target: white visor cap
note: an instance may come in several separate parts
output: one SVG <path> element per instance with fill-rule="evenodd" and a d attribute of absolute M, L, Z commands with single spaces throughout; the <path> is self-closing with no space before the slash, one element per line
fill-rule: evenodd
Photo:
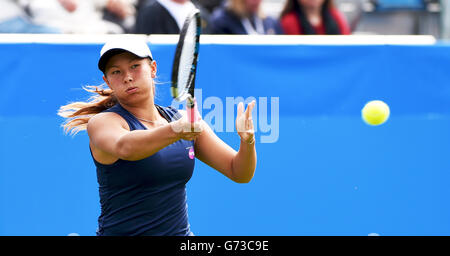
<path fill-rule="evenodd" d="M 110 58 L 117 54 L 124 52 L 129 52 L 141 58 L 145 58 L 147 57 L 153 60 L 151 52 L 145 40 L 133 39 L 118 39 L 120 40 L 115 40 L 107 42 L 102 48 L 100 52 L 100 57 L 98 63 L 98 68 L 105 74 L 106 65 Z"/>

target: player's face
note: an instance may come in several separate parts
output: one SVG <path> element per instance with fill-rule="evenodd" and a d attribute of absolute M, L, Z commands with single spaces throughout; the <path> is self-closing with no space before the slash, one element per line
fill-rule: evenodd
<path fill-rule="evenodd" d="M 246 8 L 248 12 L 253 14 L 258 12 L 259 8 L 260 5 L 262 0 L 244 0 Z"/>
<path fill-rule="evenodd" d="M 126 52 L 111 57 L 106 66 L 106 73 L 103 79 L 114 92 L 119 101 L 128 104 L 133 104 L 142 100 L 146 100 L 150 97 L 154 97 L 153 84 L 153 78 L 155 77 L 156 69 L 156 64 L 154 61 L 150 63 L 149 58 L 140 58 L 133 54 Z"/>
<path fill-rule="evenodd" d="M 297 0 L 301 6 L 302 6 L 306 8 L 319 8 L 324 4 L 325 0 Z"/>

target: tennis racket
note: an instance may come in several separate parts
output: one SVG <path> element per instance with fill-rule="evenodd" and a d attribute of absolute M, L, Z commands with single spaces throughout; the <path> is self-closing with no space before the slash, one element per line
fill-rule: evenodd
<path fill-rule="evenodd" d="M 195 81 L 200 41 L 201 27 L 200 10 L 196 9 L 188 15 L 182 27 L 176 49 L 172 70 L 172 76 L 171 93 L 173 98 L 179 102 L 186 100 L 186 109 L 189 122 L 194 123 L 197 119 L 196 112 L 197 114 L 197 105 L 194 96 Z"/>

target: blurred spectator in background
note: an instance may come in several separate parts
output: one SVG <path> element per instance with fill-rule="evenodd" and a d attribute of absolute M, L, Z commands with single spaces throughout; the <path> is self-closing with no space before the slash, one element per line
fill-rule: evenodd
<path fill-rule="evenodd" d="M 298 34 L 309 35 L 319 34 L 334 35 L 342 34 L 343 35 L 347 35 L 351 33 L 348 23 L 345 17 L 334 5 L 332 0 L 287 0 L 281 13 L 280 19 L 282 28 L 283 28 L 285 34 L 298 35 Z"/>
<path fill-rule="evenodd" d="M 136 18 L 137 8 L 139 8 L 139 3 L 142 0 L 107 0 L 103 8 L 103 19 L 114 23 L 119 25 L 123 29 L 124 33 L 132 33 L 134 30 Z"/>
<path fill-rule="evenodd" d="M 218 7 L 222 5 L 225 1 L 226 0 L 198 0 L 193 2 L 199 3 L 197 4 L 201 6 L 208 12 L 211 13 Z"/>
<path fill-rule="evenodd" d="M 58 28 L 61 33 L 98 33 L 103 34 L 112 33 L 116 34 L 125 32 L 124 28 L 114 22 L 108 21 L 103 18 L 105 9 L 112 15 L 113 13 L 118 20 L 122 21 L 121 25 L 125 26 L 126 20 L 133 22 L 135 10 L 133 4 L 134 0 L 92 0 L 88 1 L 84 0 L 26 0 L 28 3 L 28 9 L 35 23 Z M 132 27 L 135 24 L 127 24 Z"/>
<path fill-rule="evenodd" d="M 59 29 L 51 27 L 34 24 L 25 10 L 26 4 L 25 2 L 17 0 L 0 0 L 0 33 L 59 33 Z"/>
<path fill-rule="evenodd" d="M 187 15 L 196 8 L 192 2 L 188 0 L 150 0 L 138 11 L 136 21 L 135 33 L 140 34 L 179 34 Z"/>
<path fill-rule="evenodd" d="M 442 0 L 441 3 L 442 8 L 441 19 L 442 28 L 441 35 L 442 39 L 450 39 L 450 0 Z"/>
<path fill-rule="evenodd" d="M 260 8 L 262 0 L 228 0 L 226 4 L 216 9 L 211 16 L 209 23 L 211 33 L 216 34 L 281 34 L 283 33 L 280 25 L 277 20 L 270 17 L 265 16 Z"/>
<path fill-rule="evenodd" d="M 221 6 L 224 4 L 225 0 L 192 0 L 192 1 L 196 7 L 200 10 L 202 19 L 202 33 L 206 34 L 210 34 L 209 27 L 210 29 L 209 22 L 212 14 L 216 8 Z"/>

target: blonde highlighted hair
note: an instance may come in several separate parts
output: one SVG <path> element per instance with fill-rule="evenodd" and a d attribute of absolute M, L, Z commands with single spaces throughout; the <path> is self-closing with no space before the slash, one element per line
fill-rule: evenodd
<path fill-rule="evenodd" d="M 67 119 L 65 123 L 62 125 L 66 133 L 70 133 L 71 135 L 75 135 L 79 132 L 87 129 L 87 124 L 90 118 L 95 115 L 105 110 L 110 108 L 115 105 L 118 101 L 111 89 L 103 89 L 105 84 L 98 86 L 84 86 L 83 89 L 93 94 L 87 102 L 74 102 L 60 107 L 58 111 L 58 115 Z"/>

